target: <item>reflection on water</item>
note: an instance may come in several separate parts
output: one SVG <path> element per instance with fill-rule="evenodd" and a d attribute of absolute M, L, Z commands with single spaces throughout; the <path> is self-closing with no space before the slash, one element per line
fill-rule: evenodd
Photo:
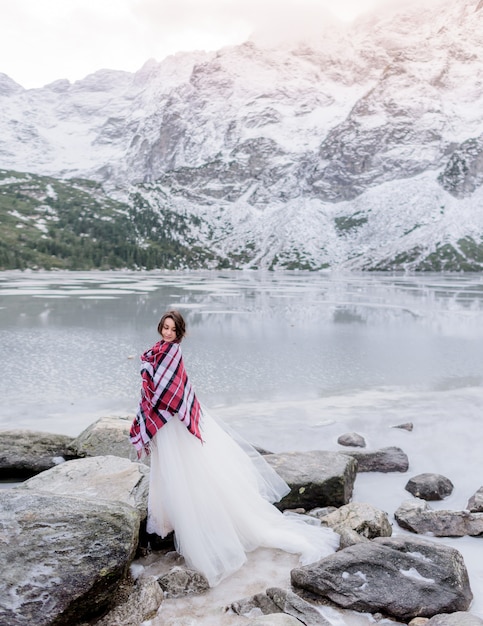
<path fill-rule="evenodd" d="M 6 428 L 14 424 L 75 434 L 101 412 L 133 412 L 138 396 L 138 355 L 157 339 L 155 328 L 164 309 L 178 307 L 187 318 L 189 334 L 183 348 L 189 372 L 205 405 L 231 407 L 240 403 L 311 399 L 394 385 L 436 389 L 480 384 L 483 377 L 483 280 L 480 274 L 402 276 L 383 274 L 353 274 L 241 272 L 139 273 L 132 272 L 44 273 L 3 272 L 0 276 L 0 377 L 1 392 L 0 425 Z"/>

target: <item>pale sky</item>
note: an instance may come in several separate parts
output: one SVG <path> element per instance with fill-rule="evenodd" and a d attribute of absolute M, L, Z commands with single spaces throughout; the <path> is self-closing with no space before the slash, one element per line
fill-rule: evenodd
<path fill-rule="evenodd" d="M 0 71 L 27 88 L 42 86 L 58 79 L 78 80 L 99 69 L 105 68 L 136 71 L 150 58 L 160 61 L 167 56 L 179 51 L 202 50 L 216 50 L 224 46 L 242 43 L 256 30 L 262 28 L 286 28 L 296 22 L 317 23 L 331 14 L 343 20 L 350 20 L 362 13 L 394 0 L 0 0 Z"/>

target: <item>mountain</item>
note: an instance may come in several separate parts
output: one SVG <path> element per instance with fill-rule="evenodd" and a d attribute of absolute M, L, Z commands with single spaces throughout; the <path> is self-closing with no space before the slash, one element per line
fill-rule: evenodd
<path fill-rule="evenodd" d="M 88 269 L 144 268 L 151 269 L 162 267 L 168 269 L 187 267 L 200 268 L 215 260 L 208 250 L 200 247 L 190 233 L 197 219 L 177 215 L 167 208 L 160 214 L 147 207 L 140 196 L 133 193 L 126 204 L 108 196 L 98 182 L 82 179 L 61 180 L 51 177 L 0 170 L 0 269 L 21 269 L 32 268 L 81 270 Z"/>
<path fill-rule="evenodd" d="M 62 79 L 40 89 L 25 90 L 5 75 L 0 75 L 0 168 L 56 179 L 58 185 L 71 185 L 70 179 L 93 181 L 108 203 L 119 203 L 124 209 L 109 214 L 139 251 L 166 245 L 169 255 L 151 263 L 172 267 L 254 267 L 440 270 L 483 270 L 483 0 L 436 0 L 400 5 L 362 17 L 350 25 L 327 20 L 302 41 L 298 35 L 270 44 L 259 38 L 212 53 L 179 53 L 160 62 L 150 60 L 136 73 L 102 70 L 72 84 Z M 149 237 L 142 225 L 144 213 L 150 225 Z M 60 227 L 52 220 L 46 236 Z M 101 220 L 104 204 L 96 209 Z"/>

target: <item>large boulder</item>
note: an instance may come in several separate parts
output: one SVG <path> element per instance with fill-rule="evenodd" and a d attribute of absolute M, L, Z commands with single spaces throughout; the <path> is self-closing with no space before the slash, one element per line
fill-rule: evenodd
<path fill-rule="evenodd" d="M 0 526 L 3 530 L 0 545 L 0 560 L 4 565 L 0 582 L 0 623 L 12 626 L 68 626 L 95 615 L 108 607 L 119 583 L 124 577 L 137 547 L 140 516 L 134 508 L 121 502 L 93 501 L 14 488 L 0 493 Z"/>
<path fill-rule="evenodd" d="M 100 499 L 126 503 L 139 511 L 141 518 L 145 518 L 147 514 L 147 505 L 149 485 L 149 468 L 141 463 L 133 463 L 127 459 L 115 456 L 101 456 L 90 458 L 76 459 L 58 466 L 29 479 L 16 488 L 24 490 L 49 492 L 53 494 L 73 496 L 84 499 L 96 500 Z"/>
<path fill-rule="evenodd" d="M 406 490 L 416 497 L 426 500 L 441 500 L 448 496 L 452 493 L 454 487 L 451 481 L 443 475 L 434 473 L 424 473 L 413 477 L 408 481 L 405 487 Z"/>
<path fill-rule="evenodd" d="M 57 465 L 76 456 L 70 447 L 73 438 L 68 436 L 29 430 L 2 430 L 0 438 L 0 479 L 17 478 L 21 479 L 32 476 Z"/>
<path fill-rule="evenodd" d="M 71 448 L 74 454 L 79 457 L 113 455 L 126 458 L 131 460 L 135 460 L 136 456 L 135 450 L 129 440 L 129 436 L 130 428 L 134 418 L 132 417 L 125 417 L 107 416 L 99 419 L 88 427 L 71 442 Z"/>
<path fill-rule="evenodd" d="M 388 537 L 392 535 L 392 527 L 386 513 L 366 503 L 357 503 L 353 502 L 343 506 L 331 513 L 321 518 L 322 525 L 327 526 L 339 533 L 346 529 L 352 530 L 369 539 L 380 536 Z"/>
<path fill-rule="evenodd" d="M 409 461 L 407 456 L 399 447 L 387 447 L 376 451 L 356 450 L 344 450 L 343 454 L 348 455 L 357 460 L 358 464 L 357 469 L 358 472 L 381 472 L 385 473 L 394 472 L 407 472 L 409 465 Z"/>
<path fill-rule="evenodd" d="M 453 548 L 412 537 L 381 537 L 368 542 L 358 543 L 325 558 L 316 563 L 291 570 L 292 584 L 328 599 L 344 608 L 373 613 L 382 613 L 403 621 L 408 621 L 417 616 L 430 617 L 442 613 L 467 610 L 473 597 L 470 588 L 467 571 L 461 554 Z"/>
<path fill-rule="evenodd" d="M 435 536 L 444 537 L 479 536 L 483 535 L 483 513 L 473 513 L 466 511 L 438 510 L 433 510 L 425 500 L 417 499 L 404 501 L 394 514 L 396 520 L 401 527 L 419 534 L 430 533 Z"/>
<path fill-rule="evenodd" d="M 310 451 L 306 452 L 288 452 L 265 455 L 265 459 L 289 485 L 292 491 L 277 504 L 280 509 L 291 509 L 302 508 L 307 510 L 315 507 L 331 505 L 338 507 L 349 502 L 352 494 L 356 473 L 357 463 L 345 454 L 325 451 Z"/>

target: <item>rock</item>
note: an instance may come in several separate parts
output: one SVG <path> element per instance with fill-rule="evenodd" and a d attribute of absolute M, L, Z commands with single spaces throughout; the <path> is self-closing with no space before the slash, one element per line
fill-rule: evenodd
<path fill-rule="evenodd" d="M 129 434 L 131 425 L 134 417 L 122 417 L 111 416 L 107 417 L 102 417 L 88 427 L 76 438 L 71 442 L 71 449 L 77 457 L 86 457 L 113 455 L 129 459 L 133 461 L 136 459 L 136 452 L 129 440 Z"/>
<path fill-rule="evenodd" d="M 322 525 L 327 526 L 339 533 L 344 528 L 354 530 L 359 534 L 369 539 L 380 536 L 390 537 L 392 533 L 392 527 L 389 521 L 386 513 L 368 504 L 353 502 L 343 506 L 321 519 Z"/>
<path fill-rule="evenodd" d="M 354 432 L 350 433 L 347 433 L 340 436 L 337 441 L 340 445 L 365 448 L 366 444 L 365 439 L 360 435 Z"/>
<path fill-rule="evenodd" d="M 261 593 L 232 603 L 230 607 L 236 614 L 248 617 L 253 617 L 254 613 L 258 611 L 268 616 L 278 613 L 283 613 L 291 616 L 297 618 L 299 626 L 301 623 L 310 626 L 330 626 L 329 622 L 310 604 L 292 592 L 278 588 L 268 588 L 265 593 Z"/>
<path fill-rule="evenodd" d="M 292 491 L 277 504 L 280 509 L 295 508 L 300 507 L 306 509 L 327 505 L 340 506 L 349 502 L 352 494 L 357 464 L 353 459 L 348 459 L 347 455 L 333 452 L 321 451 L 310 451 L 306 452 L 287 452 L 268 455 L 264 457 L 288 484 Z"/>
<path fill-rule="evenodd" d="M 424 626 L 428 623 L 429 619 L 427 618 L 423 618 L 417 617 L 419 618 L 415 618 L 408 623 L 408 626 Z"/>
<path fill-rule="evenodd" d="M 168 572 L 158 578 L 158 582 L 168 598 L 175 598 L 190 595 L 196 595 L 206 592 L 209 588 L 208 582 L 202 574 L 194 570 L 179 566 L 175 566 Z"/>
<path fill-rule="evenodd" d="M 277 614 L 273 614 L 261 616 L 250 620 L 250 624 L 254 626 L 300 626 L 301 622 L 297 619 L 288 615 L 281 613 Z"/>
<path fill-rule="evenodd" d="M 354 530 L 344 527 L 342 527 L 337 531 L 340 536 L 339 550 L 341 550 L 352 545 L 370 540 Z"/>
<path fill-rule="evenodd" d="M 398 447 L 388 447 L 375 451 L 344 451 L 342 454 L 349 455 L 358 461 L 357 472 L 403 472 L 407 471 L 409 464 L 407 455 Z"/>
<path fill-rule="evenodd" d="M 471 513 L 467 511 L 434 510 L 428 505 L 426 501 L 418 499 L 403 502 L 394 515 L 399 525 L 404 528 L 418 534 L 430 533 L 435 536 L 444 537 L 478 536 L 483 535 L 483 513 Z"/>
<path fill-rule="evenodd" d="M 467 571 L 461 554 L 454 548 L 410 537 L 401 536 L 386 538 L 380 537 L 368 542 L 359 543 L 322 559 L 317 563 L 294 569 L 291 573 L 292 584 L 326 598 L 344 608 L 373 613 L 380 612 L 406 622 L 415 617 L 431 617 L 443 612 L 464 611 L 469 607 L 473 596 L 470 588 Z"/>
<path fill-rule="evenodd" d="M 483 620 L 476 616 L 466 612 L 456 612 L 454 613 L 437 615 L 433 617 L 427 622 L 427 626 L 483 626 Z"/>
<path fill-rule="evenodd" d="M 76 456 L 69 446 L 74 438 L 68 436 L 28 430 L 3 430 L 0 436 L 0 478 L 4 479 L 29 477 L 55 466 Z"/>
<path fill-rule="evenodd" d="M 137 579 L 134 585 L 130 584 L 120 597 L 116 593 L 115 608 L 101 619 L 95 623 L 95 626 L 132 626 L 154 618 L 163 600 L 163 592 L 155 576 L 144 576 Z"/>
<path fill-rule="evenodd" d="M 232 603 L 229 608 L 235 613 L 239 615 L 248 616 L 256 612 L 260 612 L 265 615 L 281 612 L 281 609 L 264 593 L 260 593 L 253 596 L 236 601 Z"/>
<path fill-rule="evenodd" d="M 310 604 L 291 591 L 287 591 L 280 588 L 270 588 L 266 590 L 267 595 L 284 613 L 296 618 L 299 622 L 308 626 L 330 626 L 330 623 Z"/>
<path fill-rule="evenodd" d="M 137 509 L 142 519 L 146 517 L 149 485 L 149 468 L 141 463 L 134 463 L 126 459 L 115 456 L 98 456 L 100 457 L 86 458 L 73 460 L 46 471 L 22 483 L 17 489 L 47 492 L 55 494 L 73 496 L 84 499 L 95 500 L 101 499 L 116 502 L 123 502 Z"/>
<path fill-rule="evenodd" d="M 140 517 L 135 509 L 121 502 L 93 501 L 14 488 L 0 493 L 0 526 L 3 530 L 0 545 L 0 561 L 9 566 L 3 568 L 0 584 L 0 623 L 12 626 L 51 626 L 68 626 L 96 615 L 108 607 L 119 583 L 124 577 L 136 550 Z"/>
<path fill-rule="evenodd" d="M 483 487 L 480 487 L 476 493 L 470 498 L 467 505 L 467 509 L 471 512 L 483 512 Z"/>
<path fill-rule="evenodd" d="M 413 423 L 411 422 L 406 422 L 408 423 L 404 423 L 397 425 L 391 427 L 393 428 L 402 429 L 411 432 L 413 429 Z"/>
<path fill-rule="evenodd" d="M 446 497 L 452 493 L 454 487 L 451 481 L 447 478 L 440 474 L 430 473 L 424 473 L 413 477 L 406 484 L 405 489 L 415 496 L 427 500 L 440 500 Z"/>

